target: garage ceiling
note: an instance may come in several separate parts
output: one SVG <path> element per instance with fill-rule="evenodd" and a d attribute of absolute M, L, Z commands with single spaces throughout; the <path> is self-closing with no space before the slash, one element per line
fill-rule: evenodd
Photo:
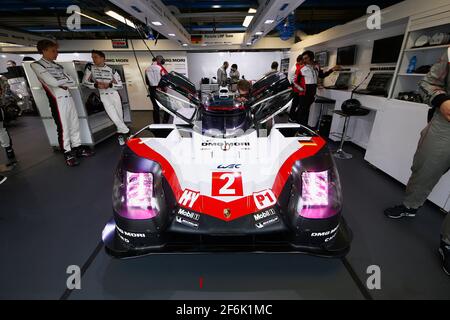
<path fill-rule="evenodd" d="M 135 38 L 139 37 L 133 28 L 121 23 L 105 14 L 106 9 L 111 9 L 129 18 L 129 15 L 106 0 L 32 0 L 3 0 L 0 9 L 0 28 L 31 33 L 36 35 L 58 39 L 100 39 L 123 38 Z M 242 24 L 250 8 L 258 8 L 260 0 L 161 0 L 189 33 L 194 34 L 222 32 L 245 32 L 246 28 Z M 397 0 L 383 0 L 379 1 L 367 0 L 307 0 L 294 11 L 295 30 L 301 30 L 307 34 L 315 34 L 332 27 L 352 20 L 365 14 L 368 6 L 375 3 L 382 8 L 401 2 Z M 77 32 L 72 32 L 66 28 L 67 7 L 74 4 L 78 5 L 83 13 L 110 25 L 109 26 L 85 17 L 81 17 L 82 29 Z M 275 29 L 270 32 L 270 36 L 279 36 L 278 31 Z"/>

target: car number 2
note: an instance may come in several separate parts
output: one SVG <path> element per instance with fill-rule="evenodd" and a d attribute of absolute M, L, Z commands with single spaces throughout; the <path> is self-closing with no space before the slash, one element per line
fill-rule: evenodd
<path fill-rule="evenodd" d="M 243 196 L 243 186 L 241 172 L 212 172 L 212 196 Z"/>

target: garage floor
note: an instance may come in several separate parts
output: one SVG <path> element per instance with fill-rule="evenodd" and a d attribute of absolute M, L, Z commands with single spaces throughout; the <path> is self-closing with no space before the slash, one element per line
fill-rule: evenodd
<path fill-rule="evenodd" d="M 450 299 L 450 278 L 443 273 L 437 251 L 440 226 L 445 214 L 429 203 L 414 220 L 389 220 L 382 215 L 384 207 L 400 202 L 403 186 L 372 167 L 363 160 L 363 152 L 349 145 L 345 148 L 356 156 L 352 160 L 338 161 L 345 198 L 345 216 L 354 233 L 352 249 L 345 259 L 326 259 L 297 254 L 265 254 L 157 255 L 126 261 L 114 260 L 105 254 L 100 238 L 103 227 L 111 215 L 111 197 L 112 175 L 120 153 L 120 148 L 114 138 L 97 145 L 95 157 L 85 160 L 78 168 L 66 168 L 61 154 L 52 152 L 39 119 L 34 117 L 24 117 L 10 131 L 20 163 L 4 184 L 0 185 L 0 299 L 288 299 Z M 66 270 L 69 265 L 82 266 L 81 290 L 66 290 Z M 370 264 L 381 267 L 381 290 L 368 290 L 365 285 L 369 275 L 365 272 Z M 136 129 L 151 120 L 150 112 L 139 112 L 133 115 Z M 0 164 L 5 161 L 1 153 Z"/>

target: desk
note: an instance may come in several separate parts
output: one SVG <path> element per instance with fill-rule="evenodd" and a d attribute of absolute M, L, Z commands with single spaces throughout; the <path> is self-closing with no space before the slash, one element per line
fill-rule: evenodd
<path fill-rule="evenodd" d="M 359 100 L 364 107 L 373 111 L 368 116 L 352 118 L 347 133 L 352 142 L 366 150 L 364 159 L 379 169 L 402 183 L 406 185 L 411 173 L 410 169 L 421 131 L 427 124 L 428 107 L 424 104 L 407 102 L 383 97 L 356 94 L 352 96 Z M 433 190 L 428 199 L 446 211 L 450 212 L 450 172 L 447 172 Z M 352 92 L 339 90 L 323 89 L 318 89 L 318 95 L 336 100 L 335 110 L 340 110 L 342 102 L 350 98 Z M 334 114 L 331 128 L 331 132 L 341 132 L 344 119 Z M 320 106 L 312 105 L 309 124 L 315 124 Z"/>

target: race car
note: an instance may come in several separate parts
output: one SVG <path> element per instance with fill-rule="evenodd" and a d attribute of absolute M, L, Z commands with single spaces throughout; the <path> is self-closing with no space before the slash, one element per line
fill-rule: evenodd
<path fill-rule="evenodd" d="M 119 258 L 129 258 L 148 254 L 174 252 L 299 252 L 328 257 L 342 257 L 349 251 L 352 235 L 342 215 L 342 195 L 338 172 L 325 140 L 309 129 L 293 123 L 273 123 L 274 116 L 288 109 L 292 102 L 292 90 L 284 73 L 269 75 L 254 83 L 248 97 L 214 92 L 204 94 L 198 93 L 193 83 L 179 73 L 172 72 L 162 77 L 157 93 L 157 103 L 161 108 L 180 120 L 178 124 L 150 124 L 128 140 L 115 173 L 113 192 L 113 217 L 105 227 L 102 236 L 107 254 Z"/>

